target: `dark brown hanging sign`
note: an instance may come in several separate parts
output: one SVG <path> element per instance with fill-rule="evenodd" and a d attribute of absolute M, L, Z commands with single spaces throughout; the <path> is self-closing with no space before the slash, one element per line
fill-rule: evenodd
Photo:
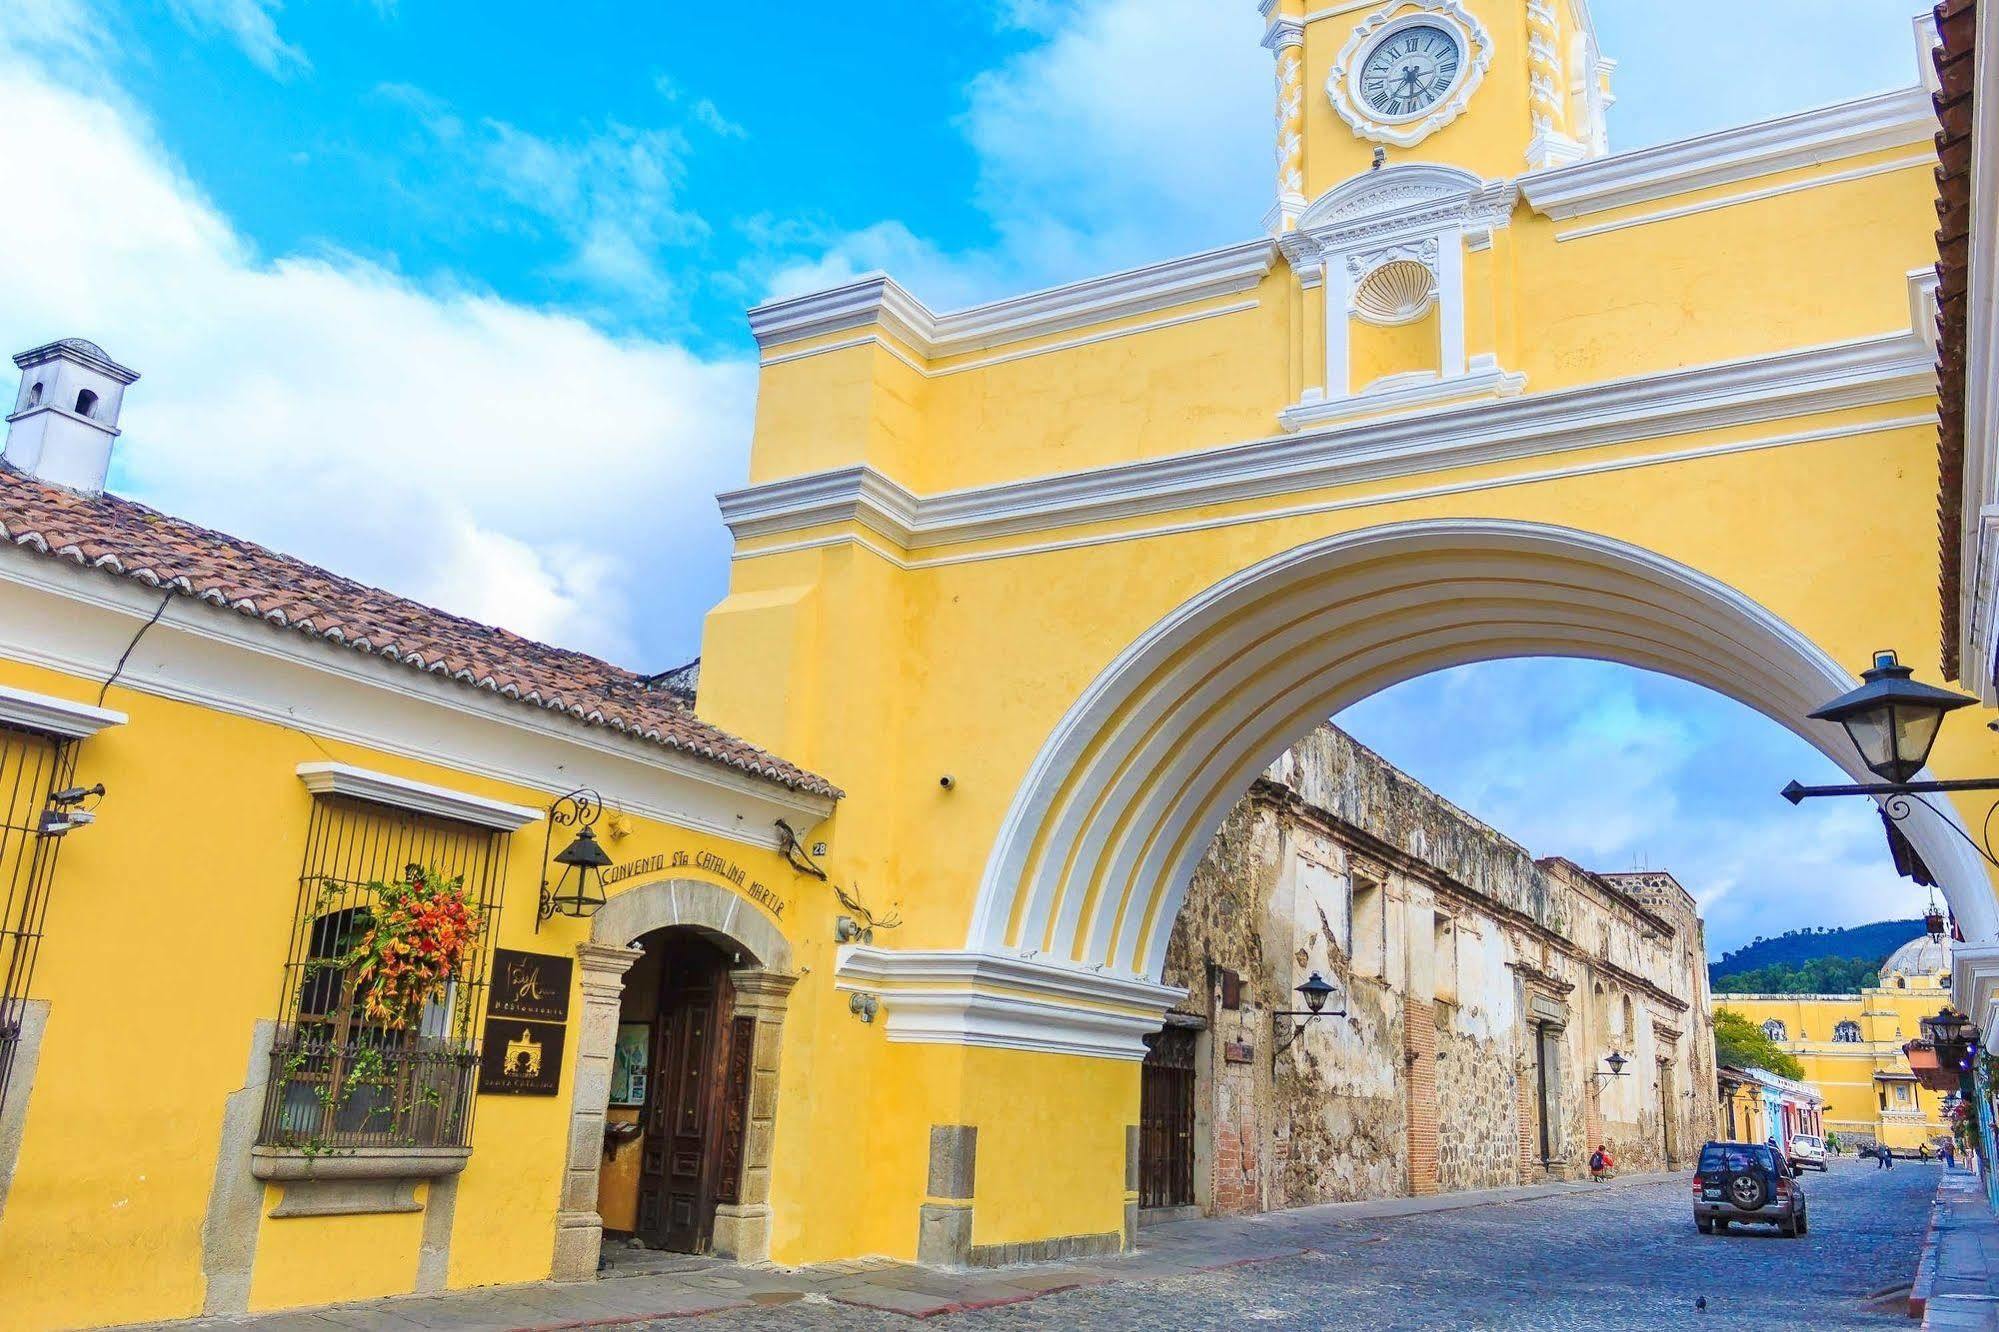
<path fill-rule="evenodd" d="M 481 1057 L 480 1094 L 550 1096 L 557 1095 L 566 1033 L 566 1026 L 491 1017 L 487 1021 Z"/>
<path fill-rule="evenodd" d="M 567 1021 L 573 958 L 496 948 L 489 984 L 488 1014 L 495 1019 L 516 1019 L 559 1024 Z"/>

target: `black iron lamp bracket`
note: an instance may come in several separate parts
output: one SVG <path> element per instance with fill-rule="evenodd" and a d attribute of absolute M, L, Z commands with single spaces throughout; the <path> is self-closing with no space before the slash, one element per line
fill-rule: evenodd
<path fill-rule="evenodd" d="M 1274 1031 L 1272 1054 L 1273 1069 L 1279 1055 L 1296 1042 L 1316 1019 L 1324 1017 L 1347 1017 L 1347 1012 L 1343 1007 L 1338 1009 L 1325 1009 L 1315 1012 L 1308 1010 L 1273 1010 L 1271 1014 Z M 1304 1018 L 1301 1022 L 1290 1024 L 1283 1022 L 1287 1018 Z"/>
<path fill-rule="evenodd" d="M 548 873 L 553 836 L 556 827 L 574 827 L 580 829 L 593 827 L 602 813 L 603 803 L 601 795 L 592 788 L 577 788 L 556 798 L 549 807 L 545 828 L 543 866 L 535 930 L 538 934 L 541 922 L 551 919 L 557 912 Z"/>
<path fill-rule="evenodd" d="M 1994 868 L 1999 868 L 1999 855 L 1995 855 L 1992 826 L 1995 814 L 1999 814 L 1999 802 L 1995 802 L 1986 812 L 1978 837 L 1973 837 L 1925 797 L 1934 794 L 1999 791 L 1999 779 L 1964 779 L 1900 783 L 1883 782 L 1808 786 L 1792 780 L 1780 794 L 1794 806 L 1809 798 L 1863 796 L 1874 798 L 1888 818 L 1898 824 L 1911 817 L 1917 804 L 1927 809 Z"/>

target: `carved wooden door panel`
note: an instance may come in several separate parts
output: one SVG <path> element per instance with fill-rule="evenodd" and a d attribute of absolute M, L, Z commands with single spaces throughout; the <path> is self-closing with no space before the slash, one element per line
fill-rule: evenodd
<path fill-rule="evenodd" d="M 736 1016 L 730 1020 L 726 1057 L 726 1072 L 722 1089 L 723 1122 L 717 1149 L 715 1197 L 719 1203 L 740 1204 L 743 1155 L 749 1118 L 749 1098 L 754 1056 L 756 1020 L 750 1016 Z"/>
<path fill-rule="evenodd" d="M 712 1234 L 721 1136 L 721 1059 L 725 1057 L 723 1028 L 726 981 L 722 959 L 698 939 L 665 946 L 653 1059 L 653 1081 L 640 1174 L 638 1236 L 648 1247 L 695 1253 L 706 1251 Z"/>
<path fill-rule="evenodd" d="M 1147 1208 L 1187 1206 L 1195 1201 L 1193 1184 L 1194 1152 L 1195 1030 L 1183 1027 L 1169 1027 L 1147 1040 L 1150 1048 L 1141 1073 L 1140 1174 L 1140 1205 Z"/>

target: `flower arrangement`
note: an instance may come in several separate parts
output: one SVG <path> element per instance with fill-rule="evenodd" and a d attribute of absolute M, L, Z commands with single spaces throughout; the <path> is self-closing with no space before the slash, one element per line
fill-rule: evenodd
<path fill-rule="evenodd" d="M 434 870 L 412 863 L 395 882 L 372 882 L 367 886 L 375 902 L 369 912 L 369 927 L 344 963 L 353 969 L 355 991 L 366 1019 L 393 1030 L 404 1030 L 419 1018 L 425 1006 L 443 997 L 449 984 L 458 976 L 475 942 L 481 923 L 480 911 L 466 893 L 463 876 L 447 877 Z"/>

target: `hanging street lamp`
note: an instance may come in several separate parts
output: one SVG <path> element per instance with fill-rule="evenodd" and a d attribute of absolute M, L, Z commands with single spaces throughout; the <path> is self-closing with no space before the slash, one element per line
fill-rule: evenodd
<path fill-rule="evenodd" d="M 1909 817 L 1917 804 L 1929 809 L 1995 867 L 1999 867 L 1990 842 L 1990 823 L 1999 803 L 1987 812 L 1982 845 L 1926 799 L 1927 795 L 1977 791 L 1999 791 L 1999 777 L 1927 782 L 1910 780 L 1925 766 L 1946 714 L 1976 702 L 1975 698 L 1915 681 L 1911 669 L 1900 664 L 1895 651 L 1876 652 L 1873 666 L 1863 673 L 1863 684 L 1809 714 L 1812 719 L 1840 723 L 1868 769 L 1884 780 L 1873 783 L 1807 786 L 1793 780 L 1780 792 L 1793 806 L 1808 798 L 1835 796 L 1869 796 L 1879 800 L 1898 867 L 1922 883 L 1933 882 L 1924 866 L 1903 867 L 1912 854 L 1896 825 Z M 1939 932 L 1927 917 L 1933 935 Z"/>
<path fill-rule="evenodd" d="M 1840 722 L 1868 768 L 1887 783 L 1907 783 L 1925 764 L 1946 713 L 1976 702 L 1974 698 L 1914 681 L 1912 668 L 1901 665 L 1894 651 L 1876 652 L 1873 667 L 1863 673 L 1864 684 L 1809 714 L 1812 719 Z"/>
<path fill-rule="evenodd" d="M 1337 993 L 1337 988 L 1314 970 L 1305 982 L 1296 987 L 1307 1007 L 1302 1010 L 1274 1010 L 1272 1016 L 1274 1025 L 1278 1030 L 1273 1040 L 1272 1063 L 1274 1072 L 1278 1055 L 1300 1037 L 1311 1022 L 1322 1016 L 1347 1016 L 1344 1007 L 1332 1010 L 1326 1009 L 1329 998 Z M 1304 1017 L 1288 1034 L 1283 1033 L 1284 1018 Z"/>
<path fill-rule="evenodd" d="M 1591 1075 L 1594 1080 L 1627 1076 L 1624 1071 L 1629 1061 L 1622 1053 L 1614 1050 L 1603 1060 L 1608 1067 L 1608 1072 L 1593 1072 Z"/>
<path fill-rule="evenodd" d="M 553 857 L 553 863 L 562 867 L 552 886 L 545 867 L 535 928 L 558 913 L 578 918 L 592 917 L 607 901 L 601 873 L 613 863 L 592 830 L 602 809 L 602 800 L 596 791 L 583 788 L 565 794 L 550 805 L 544 847 L 544 867 L 549 864 L 548 852 L 556 826 L 578 828 L 570 843 Z"/>

